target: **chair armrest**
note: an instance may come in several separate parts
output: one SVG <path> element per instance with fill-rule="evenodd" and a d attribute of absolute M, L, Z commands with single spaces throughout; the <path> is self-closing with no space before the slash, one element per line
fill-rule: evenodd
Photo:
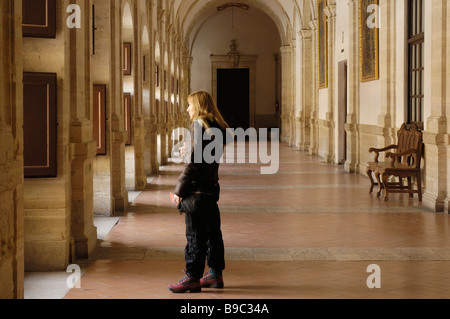
<path fill-rule="evenodd" d="M 369 149 L 369 153 L 375 152 L 376 153 L 374 159 L 375 162 L 378 163 L 379 154 L 380 152 L 384 152 L 393 149 L 397 149 L 398 147 L 398 145 L 390 145 L 390 146 L 380 149 L 375 148 L 371 148 Z"/>
<path fill-rule="evenodd" d="M 406 151 L 398 153 L 387 152 L 386 154 L 386 158 L 391 158 L 391 167 L 395 167 L 394 163 L 395 163 L 396 158 L 403 157 L 401 156 L 409 155 L 417 153 L 417 150 L 413 149 L 411 149 Z"/>
<path fill-rule="evenodd" d="M 388 152 L 386 153 L 386 157 L 388 158 L 390 157 L 395 158 L 403 156 L 417 153 L 417 150 L 415 149 L 411 149 L 403 152 L 397 153 Z"/>
<path fill-rule="evenodd" d="M 390 145 L 390 146 L 380 149 L 374 148 L 370 148 L 369 151 L 370 153 L 375 152 L 384 152 L 391 149 L 397 149 L 398 147 L 398 145 Z"/>

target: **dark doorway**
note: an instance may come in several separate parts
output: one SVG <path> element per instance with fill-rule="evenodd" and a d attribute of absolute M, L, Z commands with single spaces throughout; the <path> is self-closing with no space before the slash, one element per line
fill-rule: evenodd
<path fill-rule="evenodd" d="M 248 129 L 250 125 L 249 120 L 250 122 L 250 98 L 249 94 L 250 86 L 250 69 L 217 69 L 217 100 L 218 106 L 224 118 L 231 128 L 239 128 Z"/>

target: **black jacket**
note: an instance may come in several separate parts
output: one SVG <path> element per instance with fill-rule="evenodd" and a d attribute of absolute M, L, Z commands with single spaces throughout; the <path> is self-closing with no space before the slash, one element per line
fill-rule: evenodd
<path fill-rule="evenodd" d="M 210 195 L 216 201 L 218 201 L 220 191 L 218 170 L 219 172 L 219 160 L 222 155 L 226 137 L 225 132 L 218 124 L 217 122 L 209 120 L 207 122 L 211 128 L 220 129 L 221 136 L 211 135 L 209 130 L 207 130 L 197 122 L 193 124 L 190 131 L 191 135 L 191 148 L 187 150 L 185 156 L 187 163 L 179 177 L 175 189 L 174 193 L 181 198 L 185 198 L 194 192 Z M 217 160 L 211 161 L 210 155 L 214 155 Z M 203 138 L 206 130 L 208 135 L 207 139 Z M 211 143 L 216 143 L 217 147 L 212 147 Z M 202 155 L 200 160 L 200 155 Z"/>

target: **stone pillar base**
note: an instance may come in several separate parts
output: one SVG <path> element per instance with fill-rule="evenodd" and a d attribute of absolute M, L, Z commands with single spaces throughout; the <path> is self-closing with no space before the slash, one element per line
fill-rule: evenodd
<path fill-rule="evenodd" d="M 450 199 L 449 197 L 446 197 L 445 201 L 444 199 L 444 213 L 450 214 Z"/>
<path fill-rule="evenodd" d="M 97 246 L 97 229 L 96 227 L 92 225 L 92 227 L 91 227 L 87 230 L 85 235 L 81 237 L 75 238 L 75 247 L 76 259 L 84 259 L 86 260 L 90 258 L 94 253 Z"/>
<path fill-rule="evenodd" d="M 433 194 L 426 192 L 423 195 L 423 202 L 424 206 L 429 208 L 436 212 L 444 212 L 445 210 L 446 205 L 447 207 L 447 212 L 449 212 L 448 207 L 448 201 L 447 199 L 447 203 L 445 198 L 440 198 L 437 196 Z"/>

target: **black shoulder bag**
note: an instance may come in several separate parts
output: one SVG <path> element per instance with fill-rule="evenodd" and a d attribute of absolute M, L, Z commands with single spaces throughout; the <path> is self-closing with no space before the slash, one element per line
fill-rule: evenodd
<path fill-rule="evenodd" d="M 214 202 L 212 194 L 205 193 L 201 192 L 193 192 L 187 197 L 182 199 L 177 207 L 179 212 L 182 213 L 196 214 L 201 213 L 208 209 L 208 207 Z"/>

